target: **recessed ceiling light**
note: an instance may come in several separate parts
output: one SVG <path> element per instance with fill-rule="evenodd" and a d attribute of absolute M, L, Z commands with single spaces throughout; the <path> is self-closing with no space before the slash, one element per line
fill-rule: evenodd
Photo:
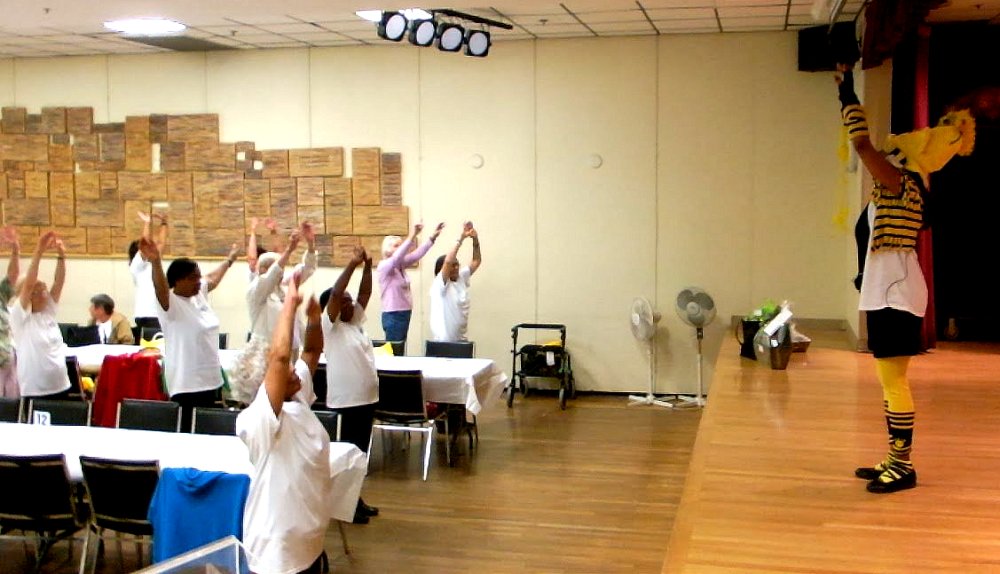
<path fill-rule="evenodd" d="M 410 8 L 396 11 L 400 13 L 409 21 L 428 19 L 433 18 L 432 14 L 425 10 L 417 8 Z M 356 11 L 356 15 L 361 18 L 369 21 L 377 23 L 381 21 L 382 14 L 382 10 L 363 10 Z"/>
<path fill-rule="evenodd" d="M 151 36 L 181 32 L 187 28 L 184 24 L 171 20 L 159 18 L 135 18 L 133 19 L 124 19 L 104 22 L 105 28 L 114 31 L 134 35 L 144 35 Z"/>

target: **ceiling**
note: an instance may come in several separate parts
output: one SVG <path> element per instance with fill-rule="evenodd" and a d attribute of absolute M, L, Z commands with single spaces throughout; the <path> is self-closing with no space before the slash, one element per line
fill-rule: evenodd
<path fill-rule="evenodd" d="M 207 40 L 231 49 L 255 49 L 390 44 L 376 36 L 374 25 L 353 14 L 360 9 L 397 9 L 406 7 L 443 8 L 439 5 L 419 5 L 380 1 L 282 0 L 69 0 L 0 0 L 0 57 L 31 57 L 162 52 L 170 50 L 134 42 L 102 28 L 103 21 L 122 18 L 159 16 L 177 20 L 189 26 L 185 36 Z M 523 0 L 455 0 L 445 7 L 512 24 L 513 30 L 491 29 L 495 41 L 521 39 L 792 30 L 819 24 L 811 17 L 812 0 L 566 0 L 562 2 Z M 1000 24 L 1000 0 L 951 0 L 930 14 L 931 22 L 987 20 Z M 864 5 L 863 0 L 847 0 L 841 20 L 853 18 Z"/>

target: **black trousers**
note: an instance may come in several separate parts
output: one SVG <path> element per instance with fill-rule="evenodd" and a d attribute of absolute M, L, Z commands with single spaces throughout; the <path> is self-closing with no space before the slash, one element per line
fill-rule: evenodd
<path fill-rule="evenodd" d="M 179 404 L 181 408 L 181 432 L 191 432 L 191 427 L 193 410 L 195 407 L 206 408 L 218 407 L 218 402 L 220 395 L 220 389 L 213 389 L 211 390 L 188 393 L 178 393 L 171 396 L 170 400 Z"/>
<path fill-rule="evenodd" d="M 372 432 L 374 415 L 375 403 L 371 404 L 344 408 L 334 408 L 341 416 L 341 440 L 355 445 L 363 452 L 367 453 Z"/>

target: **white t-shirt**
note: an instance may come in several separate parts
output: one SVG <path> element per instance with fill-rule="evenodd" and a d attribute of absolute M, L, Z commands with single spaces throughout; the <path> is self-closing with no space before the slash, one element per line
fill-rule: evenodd
<path fill-rule="evenodd" d="M 883 249 L 873 253 L 870 249 L 870 237 L 866 257 L 859 304 L 859 310 L 866 311 L 878 310 L 888 307 L 908 312 L 919 317 L 925 316 L 928 299 L 928 290 L 915 250 Z M 873 230 L 875 205 L 870 203 L 868 209 L 869 228 Z"/>
<path fill-rule="evenodd" d="M 468 340 L 466 336 L 470 304 L 470 299 L 468 291 L 472 272 L 470 267 L 466 266 L 460 269 L 458 279 L 454 281 L 444 282 L 443 273 L 438 273 L 433 280 L 430 292 L 430 322 L 431 340 L 455 342 Z"/>
<path fill-rule="evenodd" d="M 192 297 L 182 297 L 175 294 L 171 288 L 169 292 L 169 310 L 165 311 L 157 304 L 156 310 L 164 334 L 164 374 L 169 395 L 205 391 L 219 388 L 223 383 L 218 352 L 219 319 L 207 302 L 208 284 L 204 278 L 201 282 L 199 293 Z"/>
<path fill-rule="evenodd" d="M 135 288 L 134 317 L 157 317 L 158 302 L 156 298 L 152 277 L 152 265 L 143 259 L 141 253 L 137 252 L 131 261 L 129 266 Z"/>
<path fill-rule="evenodd" d="M 344 408 L 371 404 L 378 401 L 378 380 L 372 345 L 362 326 L 365 320 L 364 308 L 357 302 L 351 322 L 347 323 L 338 319 L 335 323 L 331 322 L 327 311 L 323 310 L 321 321 L 324 338 L 324 350 L 327 368 L 327 390 L 326 405 L 332 408 Z M 328 304 L 337 304 L 332 299 Z"/>
<path fill-rule="evenodd" d="M 307 364 L 300 360 L 293 366 L 303 386 L 290 401 L 284 402 L 279 417 L 275 415 L 268 398 L 265 385 L 261 385 L 254 400 L 237 418 L 236 433 L 247 446 L 254 469 L 244 515 L 244 544 L 249 553 L 249 568 L 258 574 L 293 574 L 307 569 L 322 553 L 325 533 L 330 519 L 329 504 L 332 482 L 329 466 L 329 435 L 309 406 L 315 399 L 311 376 Z"/>
<path fill-rule="evenodd" d="M 21 395 L 25 397 L 38 397 L 60 393 L 70 388 L 70 383 L 67 370 L 63 341 L 56 317 L 59 306 L 50 297 L 45 310 L 33 312 L 24 309 L 17 298 L 12 300 L 10 311 L 10 323 L 17 354 L 17 377 Z"/>
<path fill-rule="evenodd" d="M 96 323 L 98 330 L 99 339 L 101 343 L 107 344 L 111 340 L 112 334 L 112 321 L 109 316 L 108 320 L 102 323 Z"/>
<path fill-rule="evenodd" d="M 247 290 L 246 299 L 250 315 L 252 334 L 269 339 L 279 319 L 283 305 L 282 299 L 276 290 L 280 284 L 283 276 L 283 268 L 273 263 L 263 275 L 253 275 Z"/>

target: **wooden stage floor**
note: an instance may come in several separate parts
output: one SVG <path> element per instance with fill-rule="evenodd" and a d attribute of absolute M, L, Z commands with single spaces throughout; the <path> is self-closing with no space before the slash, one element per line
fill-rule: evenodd
<path fill-rule="evenodd" d="M 771 370 L 739 357 L 735 342 L 723 346 L 699 429 L 663 572 L 708 573 L 785 572 L 836 573 L 1000 572 L 1000 345 L 941 343 L 938 349 L 912 359 L 909 376 L 917 408 L 913 458 L 919 476 L 917 489 L 882 495 L 866 493 L 865 482 L 852 476 L 854 467 L 876 462 L 884 455 L 887 438 L 873 356 L 848 350 L 841 336 L 815 339 L 807 353 L 796 353 L 786 371 Z"/>

